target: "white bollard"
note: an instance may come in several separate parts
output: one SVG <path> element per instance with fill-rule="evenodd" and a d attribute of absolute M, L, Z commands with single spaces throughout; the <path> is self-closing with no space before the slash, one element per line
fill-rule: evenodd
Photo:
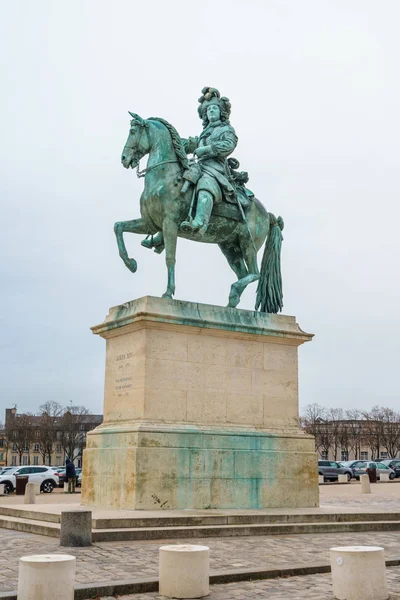
<path fill-rule="evenodd" d="M 46 555 L 36 555 L 21 557 L 19 566 L 18 589 L 17 596 L 19 600 L 74 600 L 75 571 L 76 561 L 76 557 L 66 554 L 50 554 Z"/>
<path fill-rule="evenodd" d="M 339 474 L 338 477 L 338 482 L 341 483 L 348 483 L 348 479 L 347 474 Z"/>
<path fill-rule="evenodd" d="M 159 594 L 166 597 L 182 599 L 199 598 L 209 595 L 209 548 L 205 546 L 193 545 L 172 545 L 159 547 Z"/>
<path fill-rule="evenodd" d="M 323 475 L 319 475 L 318 480 L 319 484 L 323 484 L 324 482 L 324 477 Z"/>
<path fill-rule="evenodd" d="M 34 483 L 30 483 L 28 482 L 25 489 L 24 500 L 24 504 L 34 504 L 35 502 L 36 486 Z"/>
<path fill-rule="evenodd" d="M 5 488 L 4 484 L 0 484 L 0 495 L 5 495 L 4 492 L 4 488 Z"/>
<path fill-rule="evenodd" d="M 338 600 L 388 600 L 389 596 L 387 587 L 384 549 L 380 547 L 364 546 L 350 546 L 348 547 L 335 547 L 330 549 L 330 554 L 333 590 L 333 597 Z"/>
<path fill-rule="evenodd" d="M 360 476 L 361 488 L 361 493 L 371 493 L 371 487 L 369 477 L 367 474 L 364 474 Z"/>
<path fill-rule="evenodd" d="M 389 477 L 389 473 L 380 473 L 380 481 L 383 482 L 388 482 L 390 481 Z"/>

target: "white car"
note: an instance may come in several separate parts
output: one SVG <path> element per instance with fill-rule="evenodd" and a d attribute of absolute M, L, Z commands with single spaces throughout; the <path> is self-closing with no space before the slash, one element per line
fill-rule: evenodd
<path fill-rule="evenodd" d="M 40 485 L 40 491 L 47 493 L 51 493 L 55 487 L 58 487 L 59 483 L 59 478 L 57 472 L 47 466 L 38 466 L 21 466 L 10 469 L 0 475 L 0 484 L 4 484 L 4 493 L 8 494 L 14 491 L 16 487 L 16 475 L 27 475 L 29 478 L 29 482 Z"/>

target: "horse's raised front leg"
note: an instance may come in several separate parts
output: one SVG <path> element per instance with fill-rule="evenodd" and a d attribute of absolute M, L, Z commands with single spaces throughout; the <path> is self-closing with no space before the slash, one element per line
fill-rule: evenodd
<path fill-rule="evenodd" d="M 127 251 L 124 241 L 123 234 L 125 232 L 141 234 L 148 233 L 148 227 L 142 218 L 133 220 L 115 223 L 114 230 L 117 240 L 119 254 L 124 263 L 131 272 L 135 273 L 137 269 L 137 263 L 134 259 L 129 257 Z"/>
<path fill-rule="evenodd" d="M 165 218 L 163 224 L 163 232 L 166 255 L 166 262 L 168 274 L 168 283 L 166 292 L 163 294 L 163 298 L 172 298 L 175 292 L 175 273 L 176 251 L 178 232 L 178 225 L 170 218 Z"/>

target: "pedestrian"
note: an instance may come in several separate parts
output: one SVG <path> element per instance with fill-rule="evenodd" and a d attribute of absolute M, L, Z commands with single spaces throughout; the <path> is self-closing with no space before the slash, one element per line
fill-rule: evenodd
<path fill-rule="evenodd" d="M 66 481 L 68 481 L 68 493 L 75 493 L 76 477 L 76 472 L 75 467 L 73 463 L 70 459 L 66 459 Z"/>

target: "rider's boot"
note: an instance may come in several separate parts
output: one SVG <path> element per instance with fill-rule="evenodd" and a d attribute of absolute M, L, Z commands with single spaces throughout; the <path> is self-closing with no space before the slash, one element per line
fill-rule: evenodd
<path fill-rule="evenodd" d="M 153 236 L 149 236 L 143 240 L 142 239 L 141 245 L 145 247 L 145 248 L 152 249 L 154 248 L 155 252 L 160 253 L 161 253 L 164 248 L 164 241 L 163 234 L 162 232 L 158 232 L 157 234 Z"/>
<path fill-rule="evenodd" d="M 196 216 L 192 221 L 185 221 L 181 223 L 181 229 L 186 232 L 199 232 L 202 236 L 206 232 L 209 222 L 213 206 L 213 196 L 208 192 L 203 190 L 199 192 L 197 201 Z"/>

